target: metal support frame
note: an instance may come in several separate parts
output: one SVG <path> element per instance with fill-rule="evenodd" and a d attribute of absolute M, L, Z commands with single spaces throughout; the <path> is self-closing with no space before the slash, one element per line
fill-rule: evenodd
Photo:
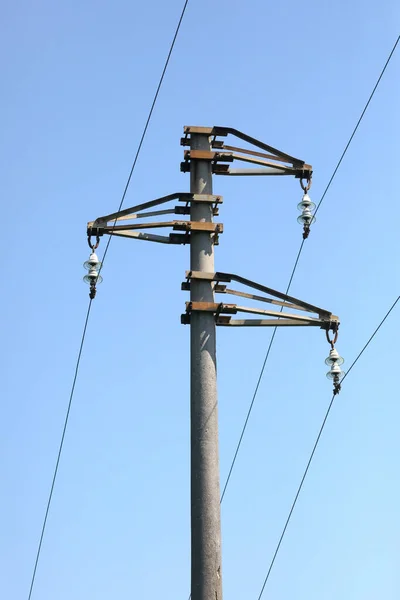
<path fill-rule="evenodd" d="M 185 317 L 195 310 L 211 311 L 218 314 L 225 313 L 235 314 L 239 312 L 277 316 L 281 319 L 288 319 L 296 321 L 302 321 L 304 325 L 314 325 L 326 330 L 337 330 L 339 322 L 337 317 L 329 311 L 275 290 L 240 276 L 224 272 L 209 273 L 193 271 L 186 271 L 186 277 L 187 281 L 182 283 L 182 290 L 190 290 L 192 280 L 205 280 L 213 282 L 215 292 L 234 295 L 277 305 L 294 310 L 315 313 L 319 317 L 304 316 L 269 310 L 242 307 L 232 304 L 214 303 L 213 308 L 209 305 L 198 303 L 194 307 L 191 303 L 187 303 L 186 315 L 182 315 L 182 322 L 186 323 L 190 321 Z M 227 288 L 227 286 L 221 286 L 220 282 L 230 283 L 234 281 L 279 299 L 279 300 Z M 261 324 L 269 324 L 269 321 Z M 227 324 L 223 322 L 218 324 Z"/>
<path fill-rule="evenodd" d="M 303 161 L 283 152 L 233 128 L 225 127 L 198 127 L 188 126 L 184 128 L 185 137 L 181 139 L 181 145 L 186 146 L 190 143 L 188 136 L 202 133 L 213 137 L 211 146 L 218 152 L 202 152 L 201 159 L 211 161 L 213 173 L 221 175 L 246 176 L 251 175 L 291 175 L 301 179 L 310 180 L 312 175 L 312 167 Z M 225 145 L 224 141 L 216 140 L 217 136 L 225 137 L 230 134 L 268 153 L 262 153 L 249 149 Z M 263 169 L 233 169 L 227 164 L 217 164 L 223 162 L 231 162 L 235 160 L 261 165 Z M 190 170 L 190 160 L 199 159 L 200 155 L 191 151 L 184 151 L 185 162 L 181 163 L 181 170 L 185 172 Z M 232 150 L 235 152 L 221 152 L 221 150 Z"/>
<path fill-rule="evenodd" d="M 339 324 L 338 318 L 329 311 L 277 291 L 237 275 L 222 272 L 210 273 L 191 271 L 186 271 L 187 281 L 182 283 L 182 289 L 190 291 L 193 281 L 200 280 L 213 282 L 214 292 L 234 295 L 276 305 L 293 310 L 313 313 L 318 316 L 290 313 L 259 308 L 245 307 L 232 304 L 209 302 L 186 302 L 186 313 L 181 316 L 181 323 L 190 325 L 193 312 L 210 312 L 215 315 L 216 325 L 231 326 L 316 326 L 327 331 L 331 330 L 336 331 Z M 280 300 L 230 289 L 225 286 L 221 286 L 220 281 L 229 283 L 234 281 L 262 292 Z M 276 317 L 275 319 L 262 320 L 246 319 L 234 320 L 229 317 L 219 316 L 226 314 L 237 314 L 237 312 Z"/>
<path fill-rule="evenodd" d="M 88 236 L 101 236 L 105 234 L 167 244 L 185 244 L 190 243 L 190 232 L 199 230 L 213 233 L 214 243 L 218 244 L 220 235 L 223 231 L 223 223 L 210 223 L 176 220 L 164 222 L 145 222 L 141 220 L 167 214 L 190 215 L 192 203 L 210 205 L 213 216 L 219 215 L 219 206 L 223 201 L 222 197 L 209 194 L 198 194 L 178 192 L 101 217 L 88 223 L 87 230 Z M 173 234 L 162 236 L 140 231 L 140 230 L 169 227 L 176 231 L 185 231 L 187 235 Z M 156 211 L 140 212 L 146 209 L 173 201 L 185 202 L 185 206 L 176 206 L 172 208 Z M 120 221 L 138 220 L 142 221 L 138 223 L 117 225 Z"/>
<path fill-rule="evenodd" d="M 190 291 L 190 301 L 186 303 L 186 311 L 181 318 L 182 323 L 190 324 L 191 415 L 191 600 L 222 600 L 221 539 L 216 356 L 216 326 L 317 326 L 323 329 L 337 331 L 339 319 L 330 312 L 237 275 L 214 271 L 214 248 L 223 229 L 223 224 L 213 222 L 223 198 L 212 194 L 212 174 L 231 175 L 289 175 L 310 181 L 313 168 L 303 161 L 282 152 L 233 128 L 221 127 L 190 127 L 183 128 L 185 136 L 180 143 L 191 148 L 184 153 L 181 171 L 190 172 L 190 193 L 175 193 L 98 218 L 88 224 L 89 245 L 92 236 L 113 235 L 167 244 L 190 244 L 190 268 L 181 289 Z M 228 294 L 278 306 L 291 311 L 308 312 L 315 316 L 214 302 L 216 293 Z M 264 152 L 227 145 L 216 137 L 233 135 Z M 189 220 L 175 220 L 163 222 L 144 221 L 165 214 L 189 215 Z M 167 227 L 184 234 L 172 233 L 167 236 L 156 235 L 142 230 Z M 259 169 L 231 169 L 230 164 L 237 160 L 258 165 Z M 228 288 L 226 284 L 234 281 L 264 295 Z M 231 319 L 238 312 L 273 318 L 263 319 Z M 159 210 L 146 210 L 175 200 L 185 204 Z M 140 222 L 124 223 L 131 220 Z"/>

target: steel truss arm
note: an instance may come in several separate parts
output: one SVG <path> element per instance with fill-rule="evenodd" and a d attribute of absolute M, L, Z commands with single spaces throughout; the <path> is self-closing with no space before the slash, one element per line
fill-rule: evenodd
<path fill-rule="evenodd" d="M 293 326 L 314 326 L 319 324 L 311 321 L 307 322 L 300 322 L 295 320 L 282 318 L 276 319 L 231 319 L 231 317 L 225 316 L 221 316 L 216 318 L 216 325 L 221 326 L 266 326 L 270 327 Z M 327 328 L 321 326 L 321 328 Z"/>
<path fill-rule="evenodd" d="M 186 193 L 181 193 L 177 192 L 154 200 L 131 207 L 108 215 L 97 218 L 96 220 L 88 223 L 88 229 L 104 228 L 109 222 L 113 222 L 124 219 L 135 218 L 134 215 L 139 211 L 156 206 L 166 203 L 172 200 L 179 199 L 179 200 L 184 198 L 190 201 L 192 194 Z M 95 234 L 93 231 L 91 235 Z"/>
<path fill-rule="evenodd" d="M 114 235 L 162 243 L 183 244 L 190 242 L 190 238 L 187 234 L 191 231 L 207 231 L 215 236 L 215 243 L 218 243 L 218 236 L 223 230 L 223 226 L 220 222 L 216 224 L 176 220 L 165 222 L 148 222 L 128 223 L 119 225 L 115 224 L 124 221 L 143 219 L 160 215 L 173 214 L 185 215 L 190 213 L 190 202 L 205 203 L 212 205 L 213 214 L 218 216 L 218 205 L 222 203 L 222 196 L 202 194 L 195 194 L 183 192 L 178 192 L 101 217 L 88 223 L 87 232 L 88 236 Z M 168 237 L 155 235 L 148 233 L 134 233 L 134 230 L 158 228 L 170 227 L 174 230 L 185 231 L 187 235 L 172 234 Z M 146 209 L 167 203 L 173 200 L 177 200 L 186 204 L 186 206 L 177 206 L 157 211 L 144 211 Z"/>
<path fill-rule="evenodd" d="M 198 159 L 209 160 L 213 161 L 213 173 L 223 175 L 292 175 L 298 178 L 310 180 L 312 173 L 312 167 L 301 160 L 279 150 L 233 128 L 216 126 L 211 128 L 186 126 L 184 130 L 185 136 L 181 141 L 182 145 L 188 145 L 189 141 L 187 136 L 193 133 L 202 133 L 213 136 L 212 147 L 219 150 L 233 150 L 235 153 L 210 152 L 208 157 L 194 155 L 189 151 L 185 152 L 185 160 Z M 222 141 L 216 140 L 216 136 L 227 136 L 229 134 L 267 152 L 268 154 L 248 149 L 244 149 L 227 145 Z M 219 162 L 231 162 L 237 160 L 258 164 L 264 167 L 259 169 L 233 169 L 227 164 L 215 164 Z M 187 162 L 181 164 L 181 170 L 185 171 L 190 170 Z M 276 163 L 286 163 L 286 165 Z"/>
<path fill-rule="evenodd" d="M 293 310 L 306 311 L 318 316 L 301 315 L 262 309 L 239 306 L 234 304 L 193 302 L 186 305 L 186 314 L 182 316 L 182 323 L 190 323 L 190 314 L 195 311 L 215 312 L 217 325 L 266 326 L 281 326 L 296 325 L 317 326 L 326 330 L 332 329 L 337 330 L 339 323 L 339 319 L 329 311 L 267 287 L 237 275 L 222 272 L 208 273 L 193 271 L 187 271 L 186 276 L 188 281 L 196 279 L 215 281 L 215 291 L 224 293 L 228 293 L 252 299 L 279 305 L 284 308 L 289 308 Z M 221 286 L 219 282 L 230 282 L 235 281 L 241 284 L 252 288 L 279 299 L 278 300 L 229 289 L 225 286 Z M 258 319 L 254 320 L 248 319 L 236 320 L 220 315 L 235 314 L 239 312 L 277 317 L 269 320 Z M 188 284 L 183 284 L 183 289 L 188 289 Z"/>
<path fill-rule="evenodd" d="M 217 126 L 213 128 L 214 130 L 213 134 L 217 136 L 217 135 L 226 136 L 230 134 L 250 144 L 267 151 L 277 157 L 286 162 L 290 163 L 294 166 L 302 168 L 306 163 L 302 160 L 296 158 L 262 142 L 234 128 Z"/>

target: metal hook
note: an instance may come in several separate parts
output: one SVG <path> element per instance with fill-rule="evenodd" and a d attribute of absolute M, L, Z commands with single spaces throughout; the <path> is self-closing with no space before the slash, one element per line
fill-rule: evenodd
<path fill-rule="evenodd" d="M 307 193 L 311 187 L 312 181 L 311 177 L 306 180 L 308 184 L 304 185 L 302 177 L 300 180 L 300 184 L 304 192 Z"/>
<path fill-rule="evenodd" d="M 91 241 L 91 237 L 93 236 L 88 236 L 88 244 L 91 249 L 93 252 L 98 248 L 100 240 L 100 237 L 98 236 L 96 236 L 96 244 L 92 244 Z"/>
<path fill-rule="evenodd" d="M 328 342 L 331 346 L 333 348 L 335 343 L 336 343 L 338 336 L 338 326 L 336 322 L 333 327 L 334 335 L 332 340 L 330 339 L 329 334 L 329 330 L 327 329 L 325 330 L 326 334 L 326 337 Z"/>

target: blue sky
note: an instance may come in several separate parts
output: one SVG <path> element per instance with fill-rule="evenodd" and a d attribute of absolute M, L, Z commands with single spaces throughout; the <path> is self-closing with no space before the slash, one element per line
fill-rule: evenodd
<path fill-rule="evenodd" d="M 2 100 L 1 180 L 4 223 L 1 245 L 3 264 L 2 326 L 3 402 L 0 437 L 1 477 L 0 595 L 9 600 L 26 599 L 64 418 L 88 300 L 81 264 L 87 259 L 86 222 L 117 209 L 183 2 L 42 2 L 5 3 L 1 28 Z M 186 296 L 179 288 L 189 264 L 188 247 L 166 247 L 117 238 L 112 241 L 93 308 L 32 599 L 143 598 L 186 599 L 189 591 L 189 329 L 179 324 Z M 391 0 L 379 5 L 358 1 L 288 3 L 190 0 L 164 83 L 126 199 L 125 207 L 189 188 L 189 177 L 178 171 L 183 152 L 179 142 L 184 125 L 230 125 L 314 165 L 311 198 L 317 203 L 398 35 L 399 5 Z M 399 598 L 399 500 L 398 307 L 350 374 L 335 404 L 263 598 L 309 600 Z M 399 135 L 399 55 L 397 50 L 321 208 L 303 251 L 290 293 L 339 314 L 342 324 L 337 347 L 349 366 L 399 293 L 398 241 L 399 205 L 396 167 Z M 324 360 L 330 349 L 318 328 L 279 329 L 222 509 L 224 594 L 228 599 L 257 598 L 295 492 L 331 396 Z M 225 196 L 220 218 L 225 228 L 216 252 L 216 269 L 236 273 L 284 292 L 301 239 L 296 206 L 302 197 L 299 182 L 290 178 L 214 178 L 214 191 Z M 221 479 L 224 483 L 272 331 L 218 329 Z"/>

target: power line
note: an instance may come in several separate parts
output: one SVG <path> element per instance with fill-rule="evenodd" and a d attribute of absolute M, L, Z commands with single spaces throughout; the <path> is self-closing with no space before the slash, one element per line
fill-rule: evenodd
<path fill-rule="evenodd" d="M 260 600 L 262 596 L 277 556 L 290 521 L 295 507 L 300 494 L 311 464 L 331 410 L 336 395 L 333 395 L 328 407 L 308 461 L 299 485 L 292 504 L 276 548 L 265 578 L 259 595 L 257 600 Z M 342 384 L 349 374 L 386 320 L 395 307 L 400 298 L 400 296 L 398 296 L 362 349 L 352 363 L 342 380 Z"/>
<path fill-rule="evenodd" d="M 351 143 L 365 114 L 379 84 L 394 53 L 400 39 L 400 35 L 399 35 L 393 47 L 377 80 L 373 89 L 363 110 L 351 135 L 334 170 L 334 171 L 327 185 L 317 206 L 314 214 L 316 215 L 334 178 Z"/>
<path fill-rule="evenodd" d="M 231 476 L 243 438 L 258 391 L 264 372 L 269 356 L 270 351 L 277 331 L 277 325 L 273 330 L 271 338 L 257 382 L 253 396 L 245 420 L 234 455 L 223 490 L 221 497 L 221 504 L 225 495 Z M 292 271 L 287 288 L 285 293 L 288 294 L 297 265 L 305 240 L 303 239 L 296 259 Z M 283 305 L 279 311 L 283 312 Z"/>
<path fill-rule="evenodd" d="M 393 55 L 400 39 L 399 35 L 390 53 L 369 97 L 348 141 L 342 153 L 330 179 L 318 203 L 315 213 L 316 214 L 328 191 L 348 149 L 355 135 L 380 82 Z M 225 495 L 239 451 L 258 392 L 259 388 L 276 334 L 277 327 L 275 327 L 269 344 L 255 389 L 235 451 L 221 497 L 221 503 Z M 296 271 L 301 254 L 303 250 L 305 240 L 303 239 L 300 246 L 285 293 L 288 294 L 290 289 L 293 278 Z M 283 306 L 280 311 L 282 313 Z"/>
<path fill-rule="evenodd" d="M 31 600 L 32 593 L 42 546 L 46 526 L 56 480 L 67 427 L 80 364 L 81 357 L 87 329 L 92 303 L 92 299 L 90 299 L 88 306 L 75 369 L 69 400 L 55 467 L 43 522 L 32 576 L 29 591 L 28 600 Z M 119 205 L 118 210 L 119 212 L 123 205 L 131 180 L 151 119 L 167 69 L 189 0 L 185 0 L 181 13 L 167 56 L 149 112 L 131 168 Z M 107 242 L 103 256 L 102 267 L 111 241 L 111 235 Z"/>
<path fill-rule="evenodd" d="M 164 78 L 176 41 L 189 0 L 185 0 L 183 7 L 175 32 L 164 66 L 151 106 L 147 119 L 133 162 L 124 190 L 117 212 L 121 210 L 132 177 L 148 128 L 154 109 Z M 104 261 L 108 251 L 112 236 L 109 236 L 103 256 L 102 265 L 104 265 Z M 114 222 L 115 225 L 117 218 Z"/>
<path fill-rule="evenodd" d="M 53 493 L 59 466 L 60 459 L 63 447 L 71 406 L 73 397 L 78 374 L 81 357 L 87 329 L 92 303 L 90 299 L 87 311 L 77 359 L 70 395 L 65 419 L 54 472 L 46 509 L 36 556 L 30 587 L 28 599 L 30 600 L 36 575 L 39 558 L 41 551 L 44 534 Z"/>

